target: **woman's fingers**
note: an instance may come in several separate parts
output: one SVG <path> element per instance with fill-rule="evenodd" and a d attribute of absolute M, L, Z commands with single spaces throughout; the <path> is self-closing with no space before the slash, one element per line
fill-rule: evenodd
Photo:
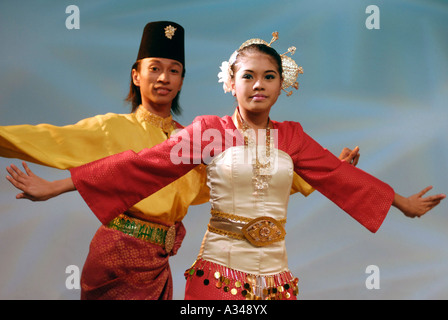
<path fill-rule="evenodd" d="M 28 166 L 26 162 L 22 162 L 22 164 L 25 170 L 28 175 L 29 176 L 33 176 L 34 174 Z"/>

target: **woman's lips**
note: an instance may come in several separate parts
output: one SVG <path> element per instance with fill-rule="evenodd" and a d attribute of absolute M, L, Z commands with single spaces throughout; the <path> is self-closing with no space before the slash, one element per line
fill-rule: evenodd
<path fill-rule="evenodd" d="M 264 101 L 267 97 L 265 95 L 261 94 L 258 94 L 254 95 L 251 97 L 253 101 Z"/>

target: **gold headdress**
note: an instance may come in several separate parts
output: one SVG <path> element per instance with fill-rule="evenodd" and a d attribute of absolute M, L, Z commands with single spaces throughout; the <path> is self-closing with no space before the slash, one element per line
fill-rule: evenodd
<path fill-rule="evenodd" d="M 231 77 L 233 74 L 231 67 L 235 62 L 239 51 L 245 47 L 254 44 L 263 44 L 270 47 L 272 43 L 279 39 L 278 32 L 273 32 L 272 35 L 273 37 L 269 43 L 261 39 L 256 38 L 248 40 L 241 45 L 238 50 L 234 52 L 228 61 L 224 61 L 221 66 L 221 71 L 222 72 L 218 73 L 219 82 L 223 82 L 223 87 L 225 92 L 231 92 L 230 81 Z M 298 81 L 297 83 L 298 73 L 303 74 L 303 68 L 298 66 L 294 60 L 290 57 L 286 55 L 287 53 L 294 54 L 297 48 L 293 47 L 288 48 L 288 51 L 281 55 L 283 74 L 283 79 L 282 90 L 286 91 L 289 97 L 293 92 L 292 90 L 288 92 L 285 90 L 291 86 L 297 90 L 299 87 Z"/>

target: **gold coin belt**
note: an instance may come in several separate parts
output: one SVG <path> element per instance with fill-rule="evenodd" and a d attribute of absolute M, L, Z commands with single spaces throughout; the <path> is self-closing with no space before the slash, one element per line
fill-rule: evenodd
<path fill-rule="evenodd" d="M 185 272 L 185 279 L 190 282 L 194 277 L 196 281 L 202 280 L 204 286 L 208 287 L 213 286 L 218 290 L 222 290 L 227 293 L 234 296 L 236 300 L 238 295 L 242 295 L 247 300 L 285 300 L 290 299 L 292 295 L 297 296 L 299 292 L 298 285 L 299 279 L 294 277 L 289 271 L 283 272 L 275 275 L 263 276 L 249 274 L 222 266 L 199 258 L 192 267 Z"/>

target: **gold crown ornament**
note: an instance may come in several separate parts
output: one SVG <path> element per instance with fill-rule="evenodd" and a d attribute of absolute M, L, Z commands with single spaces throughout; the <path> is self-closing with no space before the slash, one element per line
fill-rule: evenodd
<path fill-rule="evenodd" d="M 221 67 L 220 66 L 221 72 L 218 73 L 219 82 L 223 82 L 223 88 L 225 92 L 231 92 L 231 86 L 230 82 L 234 72 L 230 69 L 235 62 L 238 54 L 241 49 L 250 45 L 255 44 L 263 44 L 270 47 L 272 43 L 279 39 L 278 32 L 273 32 L 272 35 L 273 37 L 269 43 L 264 40 L 256 38 L 250 39 L 246 41 L 240 46 L 238 50 L 233 53 L 228 61 L 223 61 Z M 292 46 L 284 53 L 280 55 L 282 61 L 282 65 L 283 73 L 282 75 L 283 79 L 282 90 L 286 91 L 288 96 L 292 95 L 293 91 L 292 90 L 288 92 L 285 90 L 290 87 L 294 87 L 297 91 L 299 87 L 297 80 L 299 74 L 303 74 L 303 68 L 297 65 L 295 61 L 290 57 L 285 54 L 290 53 L 292 57 L 296 50 L 296 47 Z"/>

